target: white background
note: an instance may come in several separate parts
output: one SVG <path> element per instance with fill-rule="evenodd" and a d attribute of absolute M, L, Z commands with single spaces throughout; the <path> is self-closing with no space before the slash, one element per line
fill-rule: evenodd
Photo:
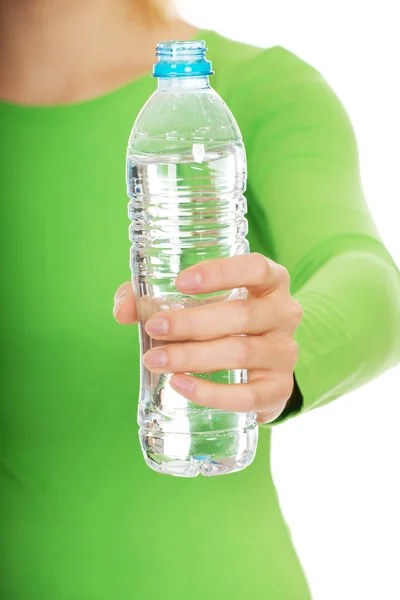
<path fill-rule="evenodd" d="M 273 472 L 283 510 L 312 589 L 314 600 L 400 600 L 400 366 L 371 384 L 323 408 L 302 416 L 276 428 L 273 435 Z M 180 3 L 184 17 L 198 26 L 215 30 L 229 37 L 263 46 L 282 45 L 317 67 L 334 88 L 349 112 L 358 138 L 365 192 L 387 247 L 400 266 L 400 41 L 397 0 L 383 0 L 379 2 L 306 0 L 204 0 L 200 1 L 187 0 Z"/>

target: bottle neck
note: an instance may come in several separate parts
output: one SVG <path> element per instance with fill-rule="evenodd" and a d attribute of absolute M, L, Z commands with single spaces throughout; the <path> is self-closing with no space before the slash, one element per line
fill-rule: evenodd
<path fill-rule="evenodd" d="M 209 79 L 208 75 L 202 75 L 200 76 L 171 77 L 158 77 L 158 91 L 166 92 L 176 90 L 201 90 L 210 88 Z"/>

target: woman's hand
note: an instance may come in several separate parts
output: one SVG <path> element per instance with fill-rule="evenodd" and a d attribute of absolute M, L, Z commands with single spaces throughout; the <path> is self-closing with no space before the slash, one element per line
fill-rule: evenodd
<path fill-rule="evenodd" d="M 244 287 L 248 290 L 248 299 L 214 302 L 198 307 L 158 312 L 146 322 L 145 329 L 160 345 L 145 354 L 143 360 L 149 370 L 158 373 L 178 373 L 171 378 L 171 386 L 182 395 L 197 404 L 220 409 L 244 412 L 257 412 L 261 423 L 272 421 L 280 415 L 293 391 L 293 373 L 298 354 L 298 350 L 293 335 L 302 318 L 302 307 L 290 296 L 288 272 L 285 268 L 257 253 L 207 261 L 182 271 L 176 279 L 176 288 L 183 294 L 202 294 Z M 126 324 L 134 323 L 137 319 L 134 296 L 130 282 L 126 282 L 118 290 L 115 297 L 114 315 L 118 322 Z M 181 373 L 202 373 L 236 369 L 248 369 L 248 383 L 231 385 L 215 383 Z"/>

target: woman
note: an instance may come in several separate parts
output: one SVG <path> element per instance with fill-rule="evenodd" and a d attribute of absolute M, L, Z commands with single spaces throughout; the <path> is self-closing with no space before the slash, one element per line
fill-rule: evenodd
<path fill-rule="evenodd" d="M 200 31 L 156 11 L 149 1 L 87 0 L 80 2 L 1 1 L 1 191 L 2 294 L 1 509 L 1 568 L 0 597 L 9 600 L 125 600 L 263 598 L 278 600 L 305 600 L 311 597 L 277 501 L 269 466 L 271 424 L 328 402 L 362 384 L 400 361 L 400 283 L 397 269 L 381 241 L 362 195 L 355 138 L 344 110 L 322 77 L 311 67 L 282 48 L 261 49 L 227 40 L 212 32 Z M 213 384 L 177 375 L 173 386 L 196 403 L 239 410 L 257 409 L 262 425 L 257 456 L 252 466 L 234 476 L 188 480 L 156 476 L 145 464 L 140 453 L 136 429 L 139 354 L 136 327 L 120 327 L 110 316 L 110 298 L 127 275 L 126 200 L 124 166 L 126 142 L 134 118 L 156 85 L 149 74 L 156 44 L 159 40 L 205 38 L 216 74 L 211 83 L 231 107 L 242 131 L 248 153 L 250 256 L 204 264 L 182 274 L 177 283 L 181 290 L 200 291 L 247 286 L 251 294 L 238 315 L 232 307 L 220 322 L 215 304 L 207 313 L 191 315 L 191 370 L 207 371 L 218 347 L 219 368 L 248 367 L 251 381 L 246 387 L 213 388 Z M 180 373 L 187 371 L 187 346 L 181 342 L 168 348 L 163 367 L 155 367 L 157 357 L 148 354 L 148 368 Z M 118 323 L 135 323 L 136 317 L 130 283 L 122 284 L 116 293 L 114 313 Z M 186 310 L 168 315 L 169 333 L 162 335 L 153 321 L 152 334 L 162 340 L 187 339 Z M 231 333 L 247 333 L 239 348 L 225 341 Z"/>

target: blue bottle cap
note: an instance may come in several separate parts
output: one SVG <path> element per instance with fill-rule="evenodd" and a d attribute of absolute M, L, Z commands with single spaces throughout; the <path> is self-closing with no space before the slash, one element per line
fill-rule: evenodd
<path fill-rule="evenodd" d="M 206 49 L 204 41 L 172 41 L 168 42 L 162 42 L 157 45 L 156 54 L 158 61 L 154 66 L 153 71 L 153 77 L 188 77 L 209 75 L 213 73 L 211 62 L 205 58 Z"/>

